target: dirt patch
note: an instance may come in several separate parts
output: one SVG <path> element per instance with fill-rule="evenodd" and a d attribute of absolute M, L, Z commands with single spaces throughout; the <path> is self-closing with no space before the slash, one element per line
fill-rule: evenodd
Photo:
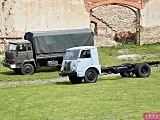
<path fill-rule="evenodd" d="M 62 78 L 50 79 L 42 80 L 28 81 L 12 81 L 0 82 L 0 88 L 15 87 L 19 86 L 34 85 L 41 85 L 50 83 L 63 82 L 69 82 L 68 77 L 60 77 Z"/>
<path fill-rule="evenodd" d="M 0 88 L 15 87 L 20 86 L 35 85 L 42 85 L 52 83 L 57 83 L 66 82 L 70 82 L 68 78 L 69 77 L 59 77 L 61 78 L 51 79 L 42 80 L 28 81 L 12 81 L 0 82 Z M 121 76 L 118 74 L 106 74 L 104 73 L 99 76 L 100 77 L 104 77 L 117 76 Z M 160 70 L 160 67 L 152 67 L 152 72 L 155 71 L 156 71 Z"/>

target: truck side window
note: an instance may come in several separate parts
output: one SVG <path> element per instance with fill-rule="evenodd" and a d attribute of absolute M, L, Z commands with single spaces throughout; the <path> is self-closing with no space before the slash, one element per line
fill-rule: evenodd
<path fill-rule="evenodd" d="M 31 51 L 31 44 L 28 44 L 28 51 Z"/>
<path fill-rule="evenodd" d="M 90 50 L 83 50 L 81 53 L 80 59 L 81 58 L 90 58 L 91 57 L 90 52 Z"/>
<path fill-rule="evenodd" d="M 26 45 L 25 44 L 21 44 L 17 46 L 17 50 L 21 52 L 22 51 L 26 51 Z"/>

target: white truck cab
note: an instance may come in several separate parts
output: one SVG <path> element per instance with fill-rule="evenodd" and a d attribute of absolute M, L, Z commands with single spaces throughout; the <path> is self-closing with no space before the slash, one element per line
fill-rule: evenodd
<path fill-rule="evenodd" d="M 99 64 L 99 60 L 98 55 L 97 48 L 93 46 L 82 46 L 80 47 L 76 47 L 67 49 L 62 63 L 61 72 L 60 74 L 63 76 L 64 76 L 68 75 L 71 82 L 72 83 L 81 83 L 82 81 L 83 78 L 85 82 L 90 83 L 96 82 L 98 77 L 98 74 L 101 74 L 101 65 Z"/>
<path fill-rule="evenodd" d="M 115 66 L 105 67 L 101 67 L 101 65 L 99 63 L 98 52 L 96 47 L 92 46 L 83 46 L 81 47 L 76 47 L 68 49 L 67 49 L 62 63 L 60 76 L 61 75 L 63 76 L 68 75 L 69 77 L 70 82 L 75 84 L 80 83 L 81 83 L 83 78 L 86 83 L 93 83 L 97 81 L 98 75 L 99 73 L 100 75 L 102 71 L 103 72 L 110 74 L 112 73 L 116 74 L 121 73 L 119 74 L 123 77 L 131 77 L 135 74 L 138 77 L 149 77 L 149 76 L 151 72 L 151 65 L 156 65 L 160 64 L 160 61 L 147 62 L 141 63 L 125 63 L 121 65 Z"/>

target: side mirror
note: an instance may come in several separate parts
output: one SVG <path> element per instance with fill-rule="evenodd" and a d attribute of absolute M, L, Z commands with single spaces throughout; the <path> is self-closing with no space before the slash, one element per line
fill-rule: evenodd
<path fill-rule="evenodd" d="M 65 57 L 65 55 L 63 55 L 63 60 Z"/>

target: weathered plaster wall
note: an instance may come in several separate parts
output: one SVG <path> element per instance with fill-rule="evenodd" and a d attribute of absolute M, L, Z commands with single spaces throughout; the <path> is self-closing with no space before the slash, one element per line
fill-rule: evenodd
<path fill-rule="evenodd" d="M 144 8 L 144 9 L 141 10 L 141 25 L 145 27 L 149 27 L 160 26 L 160 0 L 150 0 L 146 5 Z"/>
<path fill-rule="evenodd" d="M 0 36 L 2 32 L 2 30 L 1 30 L 3 25 L 2 16 L 2 1 L 0 1 L 0 23 L 1 21 L 0 28 L 1 28 L 0 31 Z"/>
<path fill-rule="evenodd" d="M 146 5 L 141 11 L 141 27 L 142 25 L 141 30 L 141 44 L 148 43 L 146 44 L 151 43 L 160 42 L 160 13 L 160 9 L 159 4 L 160 6 L 160 0 L 150 0 Z"/>
<path fill-rule="evenodd" d="M 160 16 L 159 7 L 160 1 L 158 0 L 103 0 L 46 0 L 0 0 L 0 23 L 1 21 L 0 28 L 0 37 L 5 35 L 10 36 L 23 36 L 26 31 L 50 30 L 65 29 L 69 29 L 89 27 L 90 23 L 90 18 L 89 13 L 85 10 L 88 8 L 94 8 L 99 5 L 115 3 L 123 3 L 131 5 L 140 8 L 141 14 L 141 44 L 145 43 L 158 42 L 160 41 Z M 115 19 L 114 21 L 116 25 L 117 24 L 118 24 Z M 117 27 L 112 24 L 113 28 Z M 123 23 L 121 26 L 124 27 Z M 107 21 L 105 22 L 108 22 L 108 18 Z M 123 14 L 126 12 L 122 13 Z"/>
<path fill-rule="evenodd" d="M 2 10 L 0 14 L 1 23 L 2 23 L 0 27 L 0 35 L 16 35 L 21 36 L 27 31 L 52 30 L 63 29 L 67 29 L 84 28 L 89 27 L 90 20 L 89 17 L 89 13 L 87 13 L 84 4 L 83 0 L 32 0 L 1 0 L 1 10 Z"/>

